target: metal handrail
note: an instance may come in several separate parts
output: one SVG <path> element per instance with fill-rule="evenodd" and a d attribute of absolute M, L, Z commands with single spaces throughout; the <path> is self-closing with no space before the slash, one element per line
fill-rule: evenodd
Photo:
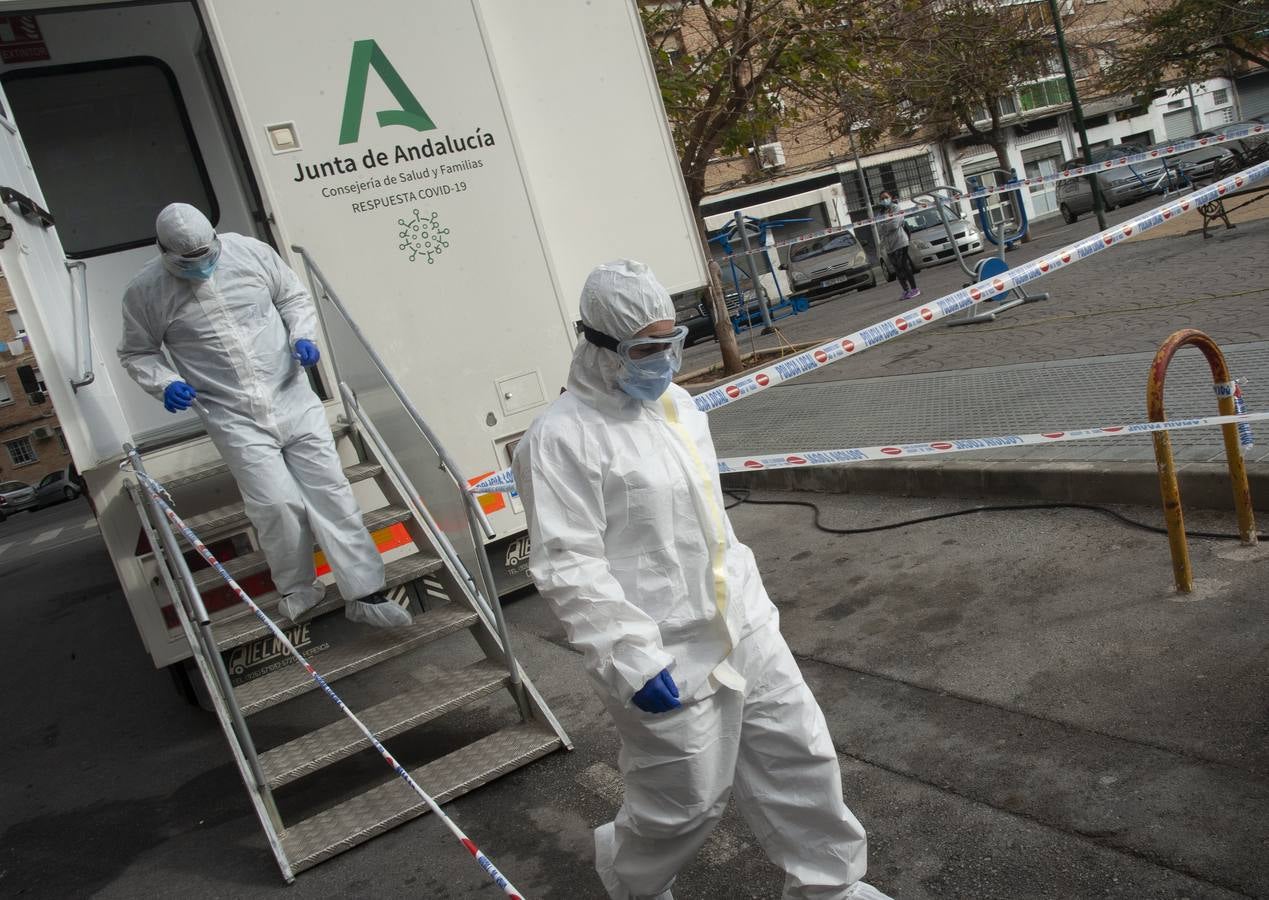
<path fill-rule="evenodd" d="M 1149 421 L 1165 421 L 1164 394 L 1166 371 L 1176 352 L 1184 346 L 1196 346 L 1207 359 L 1217 393 L 1219 414 L 1232 416 L 1237 413 L 1230 370 L 1219 345 L 1208 335 L 1196 329 L 1182 329 L 1169 336 L 1161 345 L 1152 362 L 1147 387 Z M 1168 432 L 1160 431 L 1152 435 L 1177 591 L 1190 594 L 1193 589 L 1193 574 L 1189 555 L 1175 464 Z M 1258 540 L 1246 469 L 1236 423 L 1221 425 L 1242 544 L 1255 545 Z"/>
<path fill-rule="evenodd" d="M 147 490 L 142 487 L 140 491 L 145 512 L 143 522 L 158 534 L 163 555 L 180 580 L 170 588 L 176 588 L 174 599 L 178 601 L 183 597 L 190 606 L 188 613 L 197 626 L 193 631 L 224 701 L 225 707 L 259 790 L 266 792 L 268 788 L 249 730 L 237 704 L 230 699 L 234 697 L 233 687 L 212 633 L 210 616 L 170 525 Z M 129 444 L 124 444 L 123 448 L 129 465 L 141 474 L 147 474 L 138 452 Z"/>
<path fill-rule="evenodd" d="M 426 507 L 418 501 L 408 476 L 374 424 L 364 412 L 354 392 L 346 383 L 340 382 L 339 389 L 345 405 L 360 428 L 373 445 L 383 465 L 400 485 L 401 493 L 411 512 L 427 531 L 458 581 L 466 586 L 477 609 L 488 621 L 492 619 L 507 665 L 514 695 L 527 716 L 520 689 L 522 679 L 518 661 L 512 652 L 509 633 L 500 601 L 494 591 L 487 598 L 468 569 L 457 550 Z M 472 536 L 476 543 L 476 557 L 487 567 L 488 563 L 479 539 L 473 528 Z M 492 573 L 482 569 L 482 575 L 492 587 Z"/>
<path fill-rule="evenodd" d="M 484 549 L 484 540 L 494 538 L 496 533 L 457 465 L 382 359 L 374 349 L 307 250 L 295 244 L 291 249 L 300 255 L 314 289 L 320 284 L 320 293 L 334 307 L 369 357 L 392 392 L 430 446 L 458 492 L 468 520 L 483 591 L 439 526 L 432 529 L 441 551 L 451 556 L 454 569 L 463 575 L 460 581 L 471 591 L 478 610 L 482 605 L 492 613 L 516 698 L 526 716 L 528 709 L 521 690 L 521 676 L 518 662 L 511 649 L 510 638 L 493 574 Z M 406 489 L 406 501 L 429 521 L 431 517 L 419 502 L 411 482 L 373 424 L 362 412 L 356 397 L 346 383 L 339 380 L 339 390 L 349 408 L 375 443 L 383 462 L 395 470 L 394 474 Z"/>
<path fill-rule="evenodd" d="M 291 249 L 300 255 L 311 278 L 321 284 L 323 293 L 339 313 L 369 356 L 392 391 L 430 445 L 440 461 L 442 467 L 454 482 L 470 515 L 475 517 L 487 539 L 496 538 L 496 533 L 476 498 L 470 492 L 466 481 L 462 480 L 459 469 L 407 394 L 369 342 L 325 276 L 305 248 L 294 244 Z"/>
<path fill-rule="evenodd" d="M 75 377 L 70 378 L 69 382 L 74 392 L 94 382 L 95 376 L 92 365 L 89 299 L 87 285 L 86 263 L 79 260 L 67 260 L 65 264 L 71 279 L 72 320 L 75 348 Z M 80 273 L 79 290 L 76 290 L 76 270 Z"/>

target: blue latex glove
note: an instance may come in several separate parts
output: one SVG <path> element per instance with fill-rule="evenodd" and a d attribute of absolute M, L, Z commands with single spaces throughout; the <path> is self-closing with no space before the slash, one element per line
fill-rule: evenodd
<path fill-rule="evenodd" d="M 643 688 L 633 695 L 633 702 L 639 709 L 653 714 L 666 712 L 681 706 L 679 699 L 679 691 L 668 670 L 663 669 L 660 673 L 647 681 Z"/>
<path fill-rule="evenodd" d="M 320 352 L 317 346 L 313 342 L 306 339 L 300 339 L 295 342 L 293 357 L 298 360 L 303 367 L 311 367 L 317 364 L 320 358 Z"/>
<path fill-rule="evenodd" d="M 164 406 L 169 412 L 174 413 L 188 409 L 197 396 L 196 391 L 187 383 L 178 380 L 171 383 L 164 389 L 163 400 Z"/>

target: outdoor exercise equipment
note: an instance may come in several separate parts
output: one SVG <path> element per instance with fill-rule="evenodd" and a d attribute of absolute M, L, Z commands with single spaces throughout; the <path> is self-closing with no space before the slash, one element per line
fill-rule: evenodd
<path fill-rule="evenodd" d="M 725 252 L 736 297 L 736 307 L 729 317 L 736 335 L 762 321 L 765 334 L 772 329 L 772 322 L 790 315 L 796 315 L 809 310 L 809 300 L 800 296 L 785 296 L 769 254 L 768 237 L 774 228 L 810 221 L 806 219 L 761 220 L 736 212 L 736 219 L 718 234 L 709 239 L 710 243 L 718 243 Z M 755 261 L 755 256 L 764 259 L 779 299 L 775 304 L 770 303 Z M 748 271 L 737 265 L 737 252 L 733 244 L 738 238 L 742 246 L 739 252 L 745 256 L 749 265 Z M 742 276 L 752 285 L 753 299 L 749 298 L 741 283 Z M 757 249 L 750 245 L 751 230 L 756 231 Z"/>
<path fill-rule="evenodd" d="M 984 255 L 971 267 L 965 259 L 955 238 L 946 210 L 959 192 L 954 187 L 938 185 L 927 195 L 933 200 L 958 263 L 963 271 L 976 283 L 998 276 L 1009 270 L 1010 266 L 1005 259 L 1005 252 L 1025 237 L 1029 229 L 1029 222 L 1021 194 L 1021 186 L 1012 170 L 994 169 L 992 173 L 1002 173 L 1009 179 L 997 194 L 1001 207 L 1009 194 L 1018 215 L 1018 226 L 1012 233 L 1008 233 L 1007 221 L 1002 213 L 999 234 L 994 230 L 986 197 L 975 198 L 974 203 L 980 228 L 985 238 L 996 247 L 996 255 Z M 1020 304 L 1048 299 L 1048 292 L 1029 294 L 1020 286 L 990 298 L 991 308 L 975 313 L 972 308 L 961 318 L 950 321 L 949 326 L 967 325 L 993 321 L 1001 313 Z M 975 176 L 969 179 L 970 192 L 978 192 L 982 186 L 979 178 Z"/>

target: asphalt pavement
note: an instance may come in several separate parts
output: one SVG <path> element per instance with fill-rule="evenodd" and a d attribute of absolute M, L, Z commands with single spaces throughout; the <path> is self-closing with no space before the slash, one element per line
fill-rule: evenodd
<path fill-rule="evenodd" d="M 1236 542 L 1194 541 L 1199 591 L 1188 600 L 1171 593 L 1166 539 L 1089 512 L 1056 510 L 979 514 L 855 536 L 832 536 L 813 529 L 807 508 L 745 504 L 731 512 L 738 532 L 753 547 L 780 613 L 782 628 L 826 714 L 841 763 L 847 800 L 870 833 L 869 879 L 902 900 L 1068 898 L 1228 898 L 1269 896 L 1269 744 L 1266 740 L 1265 552 L 1248 552 Z M 48 557 L 0 564 L 5 628 L 0 629 L 0 674 L 6 686 L 6 727 L 0 740 L 0 896 L 125 898 L 187 896 L 220 898 L 410 896 L 450 900 L 502 896 L 438 822 L 427 816 L 323 864 L 284 887 L 212 717 L 178 698 L 166 675 L 150 668 L 101 545 L 83 541 Z M 546 604 L 530 593 L 507 610 L 522 660 L 576 744 L 452 803 L 447 808 L 529 898 L 602 898 L 592 867 L 590 829 L 612 817 L 621 795 L 615 734 Z M 733 808 L 675 888 L 679 900 L 779 897 L 781 879 Z M 818 499 L 830 527 L 883 525 L 958 508 L 958 502 L 827 495 Z M 477 706 L 441 719 L 431 737 L 388 742 L 406 755 L 485 726 L 488 708 Z M 436 652 L 457 660 L 476 654 L 466 638 L 450 638 Z M 1191 525 L 1224 530 L 1226 522 L 1200 513 Z M 417 677 L 400 663 L 387 678 Z M 757 499 L 803 499 L 807 496 L 762 494 Z"/>

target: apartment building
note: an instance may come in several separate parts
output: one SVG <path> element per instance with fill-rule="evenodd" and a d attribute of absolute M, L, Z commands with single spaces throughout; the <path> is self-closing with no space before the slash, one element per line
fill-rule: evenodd
<path fill-rule="evenodd" d="M 59 421 L 47 392 L 19 314 L 15 308 L 7 281 L 0 273 L 0 481 L 16 480 L 35 485 L 47 474 L 69 466 L 72 460 Z"/>
<path fill-rule="evenodd" d="M 999 167 L 996 151 L 967 132 L 944 140 L 918 130 L 903 136 L 887 136 L 856 159 L 851 136 L 841 136 L 837 116 L 811 114 L 795 125 L 755 137 L 745 152 L 711 161 L 701 208 L 711 227 L 726 220 L 735 210 L 810 220 L 781 235 L 867 217 L 863 179 L 874 200 L 883 189 L 907 198 L 944 184 L 967 191 L 970 177 L 983 176 Z M 1124 143 L 1148 144 L 1187 136 L 1269 111 L 1269 72 L 1231 66 L 1226 76 L 1174 87 L 1147 101 L 1129 95 L 1107 96 L 1098 81 L 1103 66 L 1109 64 L 1124 16 L 1141 0 L 1062 0 L 1060 6 L 1070 39 L 1089 140 L 1093 148 Z M 1048 73 L 997 100 L 1010 168 L 1021 178 L 1049 174 L 1080 153 L 1066 80 L 1055 55 Z M 1059 215 L 1053 185 L 1032 188 L 1024 200 L 1030 220 L 1035 221 Z M 1048 20 L 1048 0 L 1007 0 L 1018 6 L 1034 6 L 1035 14 Z M 988 109 L 979 109 L 976 118 L 980 126 L 989 123 Z"/>

